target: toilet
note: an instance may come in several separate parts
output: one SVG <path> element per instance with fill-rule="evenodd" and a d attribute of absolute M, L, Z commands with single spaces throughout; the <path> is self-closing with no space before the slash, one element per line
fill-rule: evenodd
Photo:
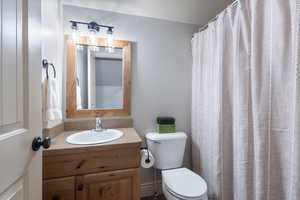
<path fill-rule="evenodd" d="M 154 168 L 162 170 L 162 189 L 163 193 L 168 200 L 207 200 L 207 185 L 204 179 L 192 171 L 186 168 L 182 167 L 185 148 L 187 137 L 186 133 L 180 132 L 165 134 L 161 134 L 153 132 L 146 134 L 147 144 L 149 149 L 152 153 L 155 159 Z"/>

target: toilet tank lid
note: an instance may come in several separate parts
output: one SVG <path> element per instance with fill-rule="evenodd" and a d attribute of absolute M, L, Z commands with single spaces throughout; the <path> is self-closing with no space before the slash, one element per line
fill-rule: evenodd
<path fill-rule="evenodd" d="M 186 133 L 182 132 L 170 133 L 165 133 L 161 134 L 156 132 L 151 132 L 146 134 L 146 138 L 153 141 L 157 141 L 170 140 L 175 140 L 186 139 L 187 137 Z"/>

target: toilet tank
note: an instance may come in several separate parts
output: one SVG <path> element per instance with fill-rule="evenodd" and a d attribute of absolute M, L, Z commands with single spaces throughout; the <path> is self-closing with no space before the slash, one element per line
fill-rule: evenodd
<path fill-rule="evenodd" d="M 163 134 L 156 133 L 154 132 L 155 133 L 150 133 L 146 134 L 147 144 L 147 145 L 149 149 L 152 153 L 155 159 L 154 168 L 161 169 L 170 169 L 182 167 L 184 155 L 187 136 L 186 134 L 182 132 Z"/>

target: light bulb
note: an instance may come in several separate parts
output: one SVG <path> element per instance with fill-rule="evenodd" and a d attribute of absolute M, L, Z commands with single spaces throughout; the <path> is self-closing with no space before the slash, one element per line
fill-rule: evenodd
<path fill-rule="evenodd" d="M 92 45 L 96 45 L 96 31 L 92 30 L 90 30 L 89 41 L 90 39 L 90 44 Z"/>
<path fill-rule="evenodd" d="M 109 34 L 107 40 L 107 41 L 109 47 L 113 47 L 113 38 L 112 34 Z"/>
<path fill-rule="evenodd" d="M 79 37 L 78 39 L 77 33 L 78 27 L 76 22 L 74 21 L 70 21 L 72 25 L 71 24 L 72 34 L 72 39 L 74 43 L 78 43 L 79 41 Z"/>
<path fill-rule="evenodd" d="M 78 43 L 79 42 L 79 38 L 77 34 L 77 30 L 75 29 L 73 29 L 72 32 L 72 39 L 74 43 Z"/>
<path fill-rule="evenodd" d="M 114 41 L 112 31 L 108 31 L 107 44 L 106 50 L 110 53 L 113 53 L 114 51 Z"/>

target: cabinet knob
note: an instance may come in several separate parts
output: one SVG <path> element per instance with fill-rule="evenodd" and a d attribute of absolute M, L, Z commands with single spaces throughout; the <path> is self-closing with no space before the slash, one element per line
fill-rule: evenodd
<path fill-rule="evenodd" d="M 60 200 L 60 197 L 56 195 L 54 196 L 53 196 L 52 200 Z"/>
<path fill-rule="evenodd" d="M 77 187 L 78 192 L 79 191 L 82 191 L 84 187 L 83 184 L 79 184 Z"/>
<path fill-rule="evenodd" d="M 42 138 L 41 137 L 38 137 L 34 138 L 34 139 L 32 143 L 32 149 L 33 151 L 37 151 L 39 150 L 42 145 L 44 147 L 42 148 L 48 149 L 50 147 L 51 143 L 51 138 L 49 137 L 45 137 L 42 141 Z"/>

